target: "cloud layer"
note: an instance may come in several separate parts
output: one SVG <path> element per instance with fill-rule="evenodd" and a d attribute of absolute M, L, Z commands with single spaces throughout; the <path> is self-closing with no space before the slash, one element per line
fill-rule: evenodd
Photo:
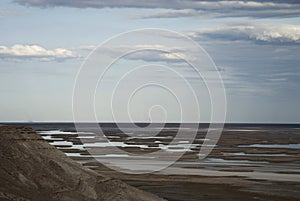
<path fill-rule="evenodd" d="M 25 5 L 41 7 L 54 7 L 58 6 L 82 8 L 103 8 L 107 7 L 114 8 L 147 8 L 151 9 L 155 8 L 168 9 L 159 12 L 137 16 L 137 18 L 162 18 L 196 16 L 221 17 L 252 17 L 256 18 L 273 17 L 295 17 L 300 15 L 300 2 L 291 0 L 283 1 L 279 0 L 275 1 L 265 1 L 261 0 L 245 1 L 238 1 L 234 0 L 230 1 L 217 1 L 219 0 L 211 1 L 187 0 L 142 0 L 138 1 L 128 0 L 84 0 L 86 1 L 78 0 L 54 0 L 50 1 L 40 0 L 14 0 L 14 2 Z"/>
<path fill-rule="evenodd" d="M 213 40 L 246 41 L 250 41 L 259 43 L 280 44 L 300 44 L 300 25 L 293 25 L 283 24 L 279 25 L 261 24 L 229 24 L 224 26 L 202 30 L 192 32 L 190 35 L 193 38 L 199 40 L 209 39 Z"/>
<path fill-rule="evenodd" d="M 17 44 L 10 47 L 4 46 L 0 46 L 0 58 L 5 59 L 37 59 L 43 61 L 54 61 L 52 60 L 61 61 L 66 59 L 77 58 L 76 54 L 69 50 L 63 48 L 59 48 L 51 50 L 48 50 L 38 45 L 23 45 Z"/>
<path fill-rule="evenodd" d="M 179 47 L 168 47 L 161 45 L 138 45 L 134 46 L 116 46 L 102 47 L 98 47 L 96 50 L 98 54 L 108 54 L 114 57 L 122 55 L 124 55 L 123 59 L 132 60 L 141 60 L 147 62 L 163 62 L 176 63 L 180 63 L 187 59 L 191 60 L 195 59 L 190 55 L 185 54 L 188 52 L 188 51 Z M 83 50 L 85 50 L 90 51 L 96 48 L 96 46 L 83 46 L 78 49 Z"/>

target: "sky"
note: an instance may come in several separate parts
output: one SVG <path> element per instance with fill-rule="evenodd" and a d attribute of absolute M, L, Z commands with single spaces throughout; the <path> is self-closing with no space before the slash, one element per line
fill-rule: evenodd
<path fill-rule="evenodd" d="M 178 122 L 184 118 L 183 122 L 210 122 L 214 115 L 220 115 L 219 120 L 225 115 L 225 122 L 282 123 L 300 123 L 300 2 L 292 0 L 261 1 L 263 0 L 241 1 L 155 0 L 85 0 L 2 0 L 0 4 L 0 122 L 15 121 L 73 121 L 77 114 L 80 121 L 91 121 L 95 120 L 103 122 L 120 121 L 125 122 L 129 121 Z M 116 57 L 129 52 L 111 66 L 99 82 L 100 74 Z M 196 68 L 202 72 L 200 77 L 186 61 L 195 62 Z M 89 108 L 96 114 L 89 114 Z"/>

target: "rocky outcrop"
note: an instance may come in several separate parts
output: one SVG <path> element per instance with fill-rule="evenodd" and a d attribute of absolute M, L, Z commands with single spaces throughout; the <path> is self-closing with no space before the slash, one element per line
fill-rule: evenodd
<path fill-rule="evenodd" d="M 46 201 L 50 200 L 77 201 L 92 201 L 97 200 L 110 201 L 158 201 L 163 199 L 151 194 L 130 186 L 118 180 L 108 178 L 84 167 L 70 159 L 63 153 L 47 143 L 45 140 L 32 129 L 28 127 L 14 127 L 1 125 L 0 130 L 0 200 L 33 200 Z"/>

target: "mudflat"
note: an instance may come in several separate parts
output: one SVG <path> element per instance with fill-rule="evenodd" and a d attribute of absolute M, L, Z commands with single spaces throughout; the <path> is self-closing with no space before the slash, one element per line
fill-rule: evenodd
<path fill-rule="evenodd" d="M 176 134 L 176 129 L 165 129 L 155 136 L 150 137 L 146 132 L 133 130 L 127 134 L 117 129 L 107 128 L 105 134 L 108 140 L 120 149 L 130 153 L 141 154 L 140 158 L 129 157 L 125 155 L 112 155 L 112 149 L 111 144 L 105 142 L 95 134 L 87 129 L 87 133 L 78 135 L 72 128 L 65 129 L 61 127 L 41 129 L 40 134 L 52 144 L 67 154 L 70 158 L 87 167 L 109 177 L 122 180 L 131 185 L 153 193 L 169 200 L 197 201 L 202 200 L 294 200 L 300 199 L 300 129 L 296 126 L 280 126 L 275 125 L 261 126 L 248 126 L 230 125 L 225 127 L 222 135 L 216 146 L 206 159 L 199 160 L 199 151 L 205 137 L 205 129 L 199 129 L 195 139 L 181 139 L 176 146 L 168 146 Z M 129 161 L 135 161 L 138 165 L 147 169 L 150 164 L 145 159 L 143 154 L 163 149 L 171 153 L 181 151 L 188 143 L 192 145 L 182 156 L 179 160 L 167 168 L 160 171 L 146 174 L 129 174 L 109 168 L 112 161 L 118 161 L 125 164 Z M 137 138 L 129 135 L 134 132 L 138 133 Z M 91 156 L 90 152 L 96 155 Z"/>
<path fill-rule="evenodd" d="M 142 129 L 138 130 L 129 128 L 125 132 L 112 126 L 104 127 L 105 140 L 92 129 L 87 128 L 85 132 L 80 133 L 70 124 L 32 124 L 38 133 L 50 144 L 54 146 L 79 164 L 99 173 L 102 177 L 106 177 L 124 181 L 126 183 L 169 200 L 195 201 L 204 200 L 223 200 L 227 201 L 238 200 L 300 200 L 300 125 L 226 125 L 219 141 L 207 158 L 199 161 L 199 151 L 204 141 L 206 128 L 199 128 L 195 139 L 179 139 L 177 144 L 169 145 L 176 135 L 177 128 L 173 126 L 165 128 L 155 135 L 149 131 Z M 165 159 L 153 160 L 153 164 L 146 160 L 145 154 L 158 151 L 163 150 L 170 154 L 180 152 L 184 152 L 181 158 L 167 168 L 156 172 L 128 174 L 121 168 L 111 168 L 111 163 L 115 161 L 125 164 L 133 163 L 146 170 L 158 162 L 163 163 Z M 112 145 L 129 154 L 113 154 Z M 131 157 L 129 153 L 135 153 L 140 157 Z"/>

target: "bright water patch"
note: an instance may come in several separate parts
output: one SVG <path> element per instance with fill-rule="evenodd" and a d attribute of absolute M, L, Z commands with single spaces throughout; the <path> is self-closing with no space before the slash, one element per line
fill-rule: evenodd
<path fill-rule="evenodd" d="M 240 145 L 237 147 L 241 147 L 244 148 L 242 147 L 250 148 L 248 147 L 259 148 L 279 148 L 294 149 L 300 149 L 300 144 L 252 144 L 250 145 Z"/>

